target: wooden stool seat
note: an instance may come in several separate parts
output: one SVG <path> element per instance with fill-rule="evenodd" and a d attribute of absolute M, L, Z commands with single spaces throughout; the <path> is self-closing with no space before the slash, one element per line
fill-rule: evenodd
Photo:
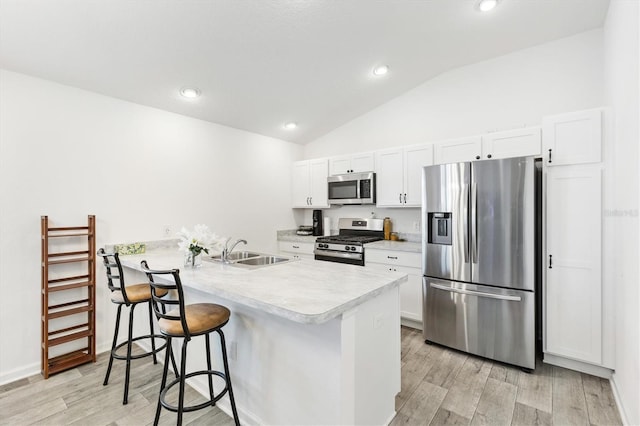
<path fill-rule="evenodd" d="M 185 306 L 185 311 L 184 313 L 188 330 L 191 335 L 198 335 L 211 332 L 227 323 L 230 316 L 230 311 L 225 307 L 220 305 L 209 303 L 199 303 Z M 169 335 L 173 337 L 184 337 L 184 333 L 182 324 L 180 320 L 172 320 L 164 318 L 160 318 L 158 322 L 160 330 L 163 334 Z M 167 316 L 179 316 L 180 312 L 179 308 L 167 312 Z"/>
<path fill-rule="evenodd" d="M 128 299 L 130 303 L 136 303 L 149 302 L 151 299 L 151 291 L 150 287 L 148 283 L 139 283 L 141 284 L 127 285 L 125 291 L 126 291 Z M 116 290 L 111 293 L 111 301 L 114 303 L 121 304 L 125 303 L 122 291 Z M 164 295 L 166 295 L 168 291 L 164 291 Z"/>

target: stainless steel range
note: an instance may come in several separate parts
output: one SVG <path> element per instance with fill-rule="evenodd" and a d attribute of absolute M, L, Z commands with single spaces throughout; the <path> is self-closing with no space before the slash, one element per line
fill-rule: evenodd
<path fill-rule="evenodd" d="M 339 231 L 339 235 L 320 237 L 316 239 L 314 254 L 316 260 L 322 260 L 364 266 L 365 262 L 365 251 L 364 244 L 384 239 L 383 224 L 383 219 L 349 218 L 340 218 L 338 223 Z"/>

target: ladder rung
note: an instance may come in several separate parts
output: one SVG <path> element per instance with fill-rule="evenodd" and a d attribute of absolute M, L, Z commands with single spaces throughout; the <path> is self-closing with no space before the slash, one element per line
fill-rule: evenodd
<path fill-rule="evenodd" d="M 51 284 L 68 281 L 79 280 L 87 280 L 89 279 L 89 275 L 84 275 L 72 276 L 68 277 L 53 279 L 49 280 L 48 283 Z"/>
<path fill-rule="evenodd" d="M 94 308 L 90 305 L 86 306 L 69 309 L 48 314 L 48 318 L 51 319 L 59 318 L 61 317 L 73 315 L 84 312 L 88 312 L 92 310 Z"/>
<path fill-rule="evenodd" d="M 84 258 L 64 259 L 60 260 L 48 261 L 49 266 L 50 265 L 59 264 L 73 263 L 89 261 L 92 260 L 88 257 L 82 257 Z"/>
<path fill-rule="evenodd" d="M 48 345 L 53 346 L 65 343 L 83 338 L 91 337 L 94 333 L 90 330 L 84 330 L 86 331 L 79 332 L 48 340 Z"/>
<path fill-rule="evenodd" d="M 48 287 L 47 291 L 49 292 L 53 292 L 66 290 L 75 288 L 88 287 L 92 286 L 93 284 L 94 283 L 90 282 L 84 281 L 86 282 L 81 282 L 77 283 L 61 285 L 51 286 Z"/>

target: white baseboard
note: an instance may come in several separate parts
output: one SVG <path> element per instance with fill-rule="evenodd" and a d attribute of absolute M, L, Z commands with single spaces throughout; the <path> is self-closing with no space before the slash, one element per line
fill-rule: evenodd
<path fill-rule="evenodd" d="M 7 372 L 3 372 L 0 376 L 0 385 L 4 385 L 21 379 L 35 375 L 40 373 L 40 363 L 33 363 Z"/>
<path fill-rule="evenodd" d="M 422 321 L 419 321 L 403 317 L 401 317 L 401 325 L 420 330 L 423 330 L 423 325 Z"/>
<path fill-rule="evenodd" d="M 610 380 L 612 376 L 613 370 L 604 367 L 582 362 L 553 355 L 548 353 L 543 353 L 543 362 L 553 365 L 577 371 Z"/>
<path fill-rule="evenodd" d="M 610 381 L 611 387 L 615 402 L 622 420 L 622 425 L 630 425 L 628 418 L 620 397 L 617 385 L 615 380 L 615 376 L 614 374 Z"/>
<path fill-rule="evenodd" d="M 261 425 L 266 423 L 261 421 L 255 414 L 241 408 L 236 401 L 236 407 L 241 424 L 250 425 Z M 209 398 L 209 392 L 208 385 L 205 379 L 200 380 L 196 380 L 192 379 L 187 380 L 187 383 L 198 392 L 205 397 Z M 230 417 L 233 418 L 233 415 L 228 394 L 227 394 L 215 404 L 219 408 Z"/>
<path fill-rule="evenodd" d="M 0 373 L 0 386 L 35 375 L 40 374 L 41 372 L 41 367 L 39 362 L 23 366 L 7 372 Z M 96 347 L 97 354 L 111 350 L 108 342 L 106 342 Z"/>

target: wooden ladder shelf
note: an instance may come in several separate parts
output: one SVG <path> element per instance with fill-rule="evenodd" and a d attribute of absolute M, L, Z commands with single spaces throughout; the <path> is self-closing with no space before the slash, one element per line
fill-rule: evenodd
<path fill-rule="evenodd" d="M 42 351 L 41 364 L 41 372 L 46 380 L 49 375 L 69 369 L 85 363 L 96 361 L 95 310 L 95 261 L 96 257 L 95 240 L 95 216 L 89 214 L 87 226 L 67 227 L 51 227 L 47 216 L 41 216 L 41 237 L 42 241 L 41 258 L 41 319 L 42 323 L 41 342 Z M 56 297 L 57 302 L 53 303 L 49 296 L 53 293 Z M 50 352 L 52 347 L 56 347 L 54 357 Z M 76 265 L 73 274 L 67 271 Z M 72 244 L 74 249 L 70 250 L 64 249 Z"/>

